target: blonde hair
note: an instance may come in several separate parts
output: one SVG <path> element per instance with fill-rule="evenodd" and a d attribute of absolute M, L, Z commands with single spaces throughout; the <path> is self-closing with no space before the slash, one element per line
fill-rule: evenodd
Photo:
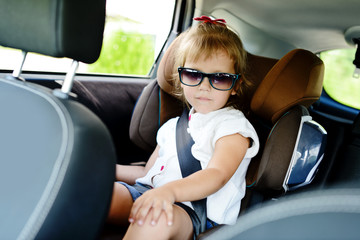
<path fill-rule="evenodd" d="M 234 32 L 222 24 L 206 23 L 204 22 L 190 28 L 179 36 L 182 38 L 175 55 L 174 74 L 173 78 L 175 90 L 174 94 L 188 105 L 184 96 L 178 74 L 177 68 L 184 65 L 186 61 L 196 62 L 201 56 L 206 58 L 220 51 L 224 51 L 234 63 L 234 69 L 236 74 L 241 74 L 240 82 L 239 79 L 234 87 L 237 95 L 231 95 L 226 105 L 224 106 L 231 106 L 242 111 L 246 114 L 248 110 L 249 103 L 246 103 L 245 92 L 250 88 L 251 84 L 245 77 L 244 75 L 246 68 L 246 58 L 247 54 L 238 35 Z"/>

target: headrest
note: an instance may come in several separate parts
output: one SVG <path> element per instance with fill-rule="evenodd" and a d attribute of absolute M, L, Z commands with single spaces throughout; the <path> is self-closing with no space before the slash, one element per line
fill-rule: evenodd
<path fill-rule="evenodd" d="M 251 99 L 251 111 L 264 119 L 275 123 L 280 117 L 283 114 L 292 107 L 299 104 L 307 107 L 320 98 L 321 94 L 324 70 L 323 62 L 314 54 L 306 50 L 300 49 L 296 49 L 287 54 L 279 60 L 272 59 L 248 54 L 248 67 L 249 71 L 245 75 L 254 84 L 253 95 Z M 172 94 L 173 86 L 170 80 L 173 73 L 174 59 L 175 52 L 179 44 L 181 44 L 181 34 L 180 37 L 176 38 L 170 46 L 159 64 L 158 73 L 158 83 L 161 89 L 170 94 Z"/>
<path fill-rule="evenodd" d="M 318 100 L 321 94 L 324 72 L 324 65 L 321 59 L 309 51 L 301 49 L 297 49 L 290 52 L 280 59 L 270 70 L 257 88 L 251 102 L 251 111 L 274 124 L 279 119 L 282 114 L 292 107 L 299 104 L 307 107 L 317 100 Z"/>
<path fill-rule="evenodd" d="M 40 0 L 36 1 L 22 0 L 13 1 L 9 0 L 0 7 L 0 45 L 23 50 L 27 52 L 34 52 L 55 57 L 66 57 L 87 63 L 94 63 L 98 58 L 101 50 L 105 18 L 105 0 L 89 0 L 85 1 L 77 0 Z"/>

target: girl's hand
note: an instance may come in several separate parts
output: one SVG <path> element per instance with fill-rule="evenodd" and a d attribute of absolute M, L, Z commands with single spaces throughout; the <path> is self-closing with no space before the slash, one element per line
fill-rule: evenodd
<path fill-rule="evenodd" d="M 129 222 L 132 223 L 136 222 L 140 225 L 143 225 L 147 217 L 151 217 L 151 224 L 156 225 L 163 210 L 165 212 L 167 220 L 169 227 L 173 222 L 173 205 L 175 201 L 175 196 L 173 192 L 168 188 L 163 186 L 158 188 L 150 190 L 146 192 L 134 202 L 133 206 L 131 210 L 129 218 Z"/>

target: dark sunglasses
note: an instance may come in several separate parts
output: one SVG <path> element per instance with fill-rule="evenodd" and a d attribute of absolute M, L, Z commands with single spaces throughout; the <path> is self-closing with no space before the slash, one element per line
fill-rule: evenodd
<path fill-rule="evenodd" d="M 204 78 L 206 76 L 209 80 L 210 84 L 214 89 L 222 91 L 226 91 L 231 90 L 234 86 L 237 79 L 242 75 L 239 74 L 221 73 L 205 73 L 194 69 L 182 67 L 179 67 L 178 70 L 181 83 L 187 86 L 196 86 L 200 85 Z"/>

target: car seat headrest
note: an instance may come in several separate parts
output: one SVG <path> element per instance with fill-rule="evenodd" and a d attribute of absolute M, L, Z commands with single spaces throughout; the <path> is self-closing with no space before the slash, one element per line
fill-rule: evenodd
<path fill-rule="evenodd" d="M 274 123 L 288 110 L 295 105 L 303 105 L 307 107 L 317 100 L 318 100 L 321 94 L 324 71 L 324 64 L 317 56 L 307 50 L 299 49 L 295 49 L 287 54 L 278 61 L 266 75 L 257 88 L 252 98 L 251 105 L 252 112 L 261 117 Z"/>
<path fill-rule="evenodd" d="M 89 0 L 85 2 L 78 0 L 45 0 L 39 1 L 17 0 L 15 1 L 8 1 L 0 7 L 0 45 L 13 48 L 20 49 L 26 52 L 34 52 L 55 57 L 66 57 L 87 63 L 94 63 L 98 58 L 101 50 L 105 18 L 105 0 Z"/>

